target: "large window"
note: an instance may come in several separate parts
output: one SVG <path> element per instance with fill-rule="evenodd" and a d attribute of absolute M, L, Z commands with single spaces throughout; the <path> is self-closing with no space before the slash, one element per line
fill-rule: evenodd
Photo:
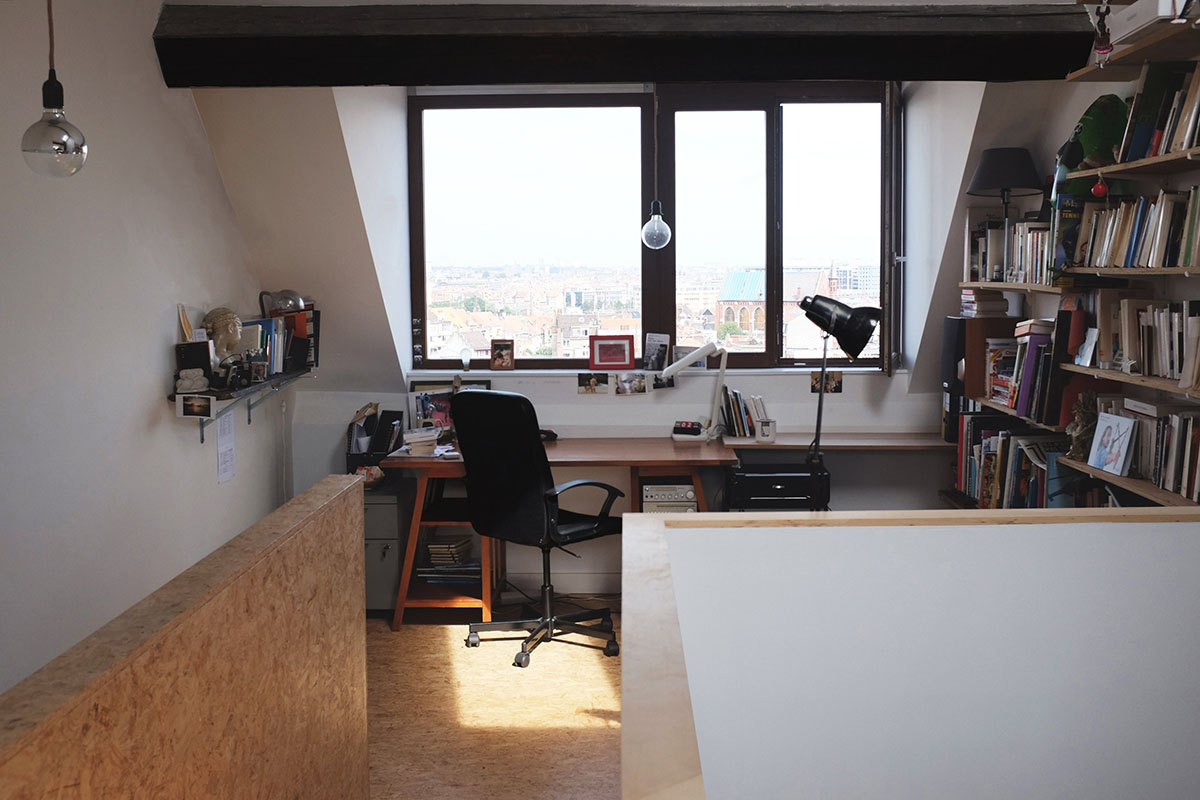
<path fill-rule="evenodd" d="M 639 356 L 646 332 L 669 333 L 677 345 L 695 346 L 717 340 L 731 352 L 731 367 L 810 365 L 821 358 L 821 333 L 802 316 L 799 299 L 821 293 L 851 304 L 884 307 L 880 332 L 855 364 L 886 366 L 897 324 L 889 301 L 892 290 L 890 223 L 896 122 L 884 84 L 660 85 L 658 111 L 658 193 L 675 236 L 665 250 L 649 251 L 637 238 L 654 190 L 653 102 L 648 94 L 479 96 L 414 96 L 410 101 L 414 361 L 424 368 L 458 368 L 465 356 L 485 367 L 492 339 L 514 339 L 518 367 L 585 369 L 590 334 L 633 334 Z M 843 356 L 833 345 L 831 361 Z"/>

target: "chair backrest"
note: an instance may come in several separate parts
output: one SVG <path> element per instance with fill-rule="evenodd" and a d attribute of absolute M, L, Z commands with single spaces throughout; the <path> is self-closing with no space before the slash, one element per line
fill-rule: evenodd
<path fill-rule="evenodd" d="M 508 541 L 537 546 L 547 537 L 548 524 L 544 493 L 554 485 L 534 409 L 527 397 L 514 393 L 480 390 L 456 392 L 451 401 L 451 414 L 465 468 L 470 519 L 473 527 L 480 534 Z"/>

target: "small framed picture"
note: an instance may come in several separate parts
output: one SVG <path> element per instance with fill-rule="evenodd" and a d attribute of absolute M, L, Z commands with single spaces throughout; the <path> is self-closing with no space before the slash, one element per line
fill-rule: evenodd
<path fill-rule="evenodd" d="M 673 363 L 679 361 L 689 354 L 701 348 L 697 346 L 680 346 L 676 345 L 673 350 L 674 356 Z M 705 369 L 707 365 L 705 358 L 700 358 L 686 365 L 686 369 Z"/>
<path fill-rule="evenodd" d="M 177 416 L 205 419 L 211 419 L 215 417 L 214 400 L 213 396 L 192 394 L 180 394 L 176 396 L 177 410 Z"/>
<path fill-rule="evenodd" d="M 630 335 L 590 335 L 589 340 L 589 367 L 593 370 L 612 370 L 630 369 L 634 368 L 634 337 Z"/>
<path fill-rule="evenodd" d="M 825 384 L 824 391 L 827 393 L 841 393 L 843 382 L 843 372 L 829 370 L 825 376 Z M 819 371 L 810 372 L 810 393 L 816 393 L 820 392 L 821 374 Z"/>
<path fill-rule="evenodd" d="M 508 339 L 493 339 L 491 342 L 491 349 L 490 368 L 493 370 L 510 370 L 514 369 L 514 340 Z"/>
<path fill-rule="evenodd" d="M 578 394 L 609 394 L 609 377 L 608 373 L 577 373 Z"/>
<path fill-rule="evenodd" d="M 1100 413 L 1096 424 L 1095 432 L 1088 460 L 1089 465 L 1107 472 L 1121 476 L 1127 476 L 1131 460 L 1134 431 L 1134 419 L 1107 413 Z"/>

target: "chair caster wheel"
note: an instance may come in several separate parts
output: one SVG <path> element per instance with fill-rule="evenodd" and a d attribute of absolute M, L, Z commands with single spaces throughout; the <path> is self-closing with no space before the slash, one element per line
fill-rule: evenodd
<path fill-rule="evenodd" d="M 596 626 L 598 630 L 609 632 L 613 631 L 613 624 L 611 619 L 604 619 Z"/>
<path fill-rule="evenodd" d="M 524 668 L 528 666 L 531 658 L 527 652 L 520 652 L 515 655 L 513 666 Z"/>
<path fill-rule="evenodd" d="M 465 641 L 465 645 L 468 647 L 479 647 L 481 643 L 478 633 L 472 632 L 471 631 Z"/>
<path fill-rule="evenodd" d="M 610 641 L 605 644 L 603 651 L 605 655 L 610 657 L 617 656 L 620 651 L 619 644 L 615 641 Z"/>

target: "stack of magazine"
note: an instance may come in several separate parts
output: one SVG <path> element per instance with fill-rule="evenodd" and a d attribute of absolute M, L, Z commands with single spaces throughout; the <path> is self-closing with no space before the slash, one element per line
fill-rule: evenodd
<path fill-rule="evenodd" d="M 429 566 L 417 566 L 417 576 L 431 583 L 471 583 L 479 581 L 481 574 L 480 562 L 469 560 L 473 541 L 468 535 L 452 539 L 432 539 L 427 543 Z"/>

